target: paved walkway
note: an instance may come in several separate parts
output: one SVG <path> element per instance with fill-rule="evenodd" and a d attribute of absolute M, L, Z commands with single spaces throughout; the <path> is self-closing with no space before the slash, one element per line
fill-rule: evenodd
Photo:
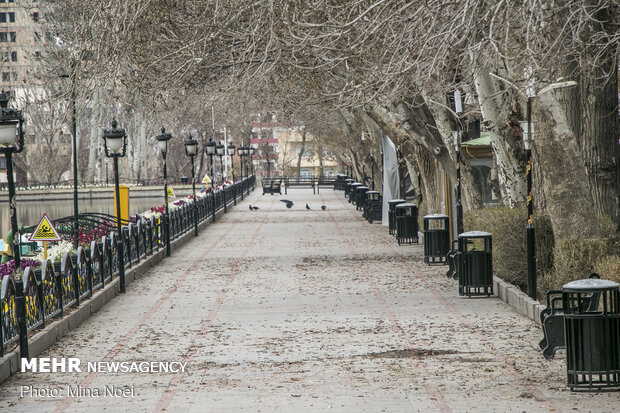
<path fill-rule="evenodd" d="M 0 412 L 96 412 L 100 411 L 237 412 L 345 411 L 349 412 L 510 411 L 614 411 L 619 400 L 618 393 L 587 394 L 569 392 L 565 386 L 564 353 L 550 361 L 544 359 L 536 346 L 541 337 L 541 329 L 496 298 L 461 299 L 458 295 L 456 281 L 445 278 L 445 269 L 422 265 L 422 246 L 399 246 L 382 225 L 368 225 L 340 193 L 325 189 L 317 196 L 306 190 L 292 189 L 286 197 L 296 203 L 288 210 L 278 196 L 260 196 L 259 190 L 163 263 L 129 286 L 127 294 L 118 297 L 41 356 L 81 358 L 82 363 L 98 361 L 155 361 L 188 362 L 185 373 L 19 373 L 0 386 Z M 67 386 L 79 385 L 83 389 L 128 388 L 129 397 L 67 397 Z M 60 389 L 60 398 L 33 397 L 24 388 Z M 250 212 L 248 202 L 261 208 Z"/>

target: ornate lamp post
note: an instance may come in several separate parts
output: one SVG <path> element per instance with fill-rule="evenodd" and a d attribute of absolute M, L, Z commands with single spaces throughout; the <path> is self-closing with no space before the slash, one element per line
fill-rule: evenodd
<path fill-rule="evenodd" d="M 228 212 L 227 211 L 226 193 L 224 185 L 224 164 L 222 160 L 222 159 L 225 154 L 225 146 L 224 144 L 220 142 L 220 144 L 216 145 L 216 151 L 217 155 L 220 159 L 221 178 L 222 184 L 222 192 L 224 204 L 224 213 Z"/>
<path fill-rule="evenodd" d="M 23 151 L 24 147 L 23 125 L 24 121 L 21 111 L 8 107 L 8 103 L 10 99 L 10 92 L 2 92 L 0 95 L 0 151 L 4 156 L 6 160 L 6 168 L 9 196 L 9 204 L 11 229 L 13 236 L 12 250 L 16 269 L 20 269 L 20 260 L 19 239 L 15 201 L 15 189 L 12 157 L 14 153 L 19 153 Z"/>
<path fill-rule="evenodd" d="M 374 174 L 375 160 L 373 156 L 371 154 L 370 158 L 371 162 L 371 181 L 372 189 L 374 192 L 375 188 L 375 179 Z"/>
<path fill-rule="evenodd" d="M 196 196 L 195 177 L 195 167 L 194 160 L 197 153 L 198 147 L 198 141 L 194 140 L 192 135 L 190 133 L 188 140 L 185 141 L 185 150 L 186 156 L 189 156 L 191 160 L 192 178 L 193 200 L 193 208 L 194 228 L 195 236 L 198 236 L 198 225 L 197 202 Z"/>
<path fill-rule="evenodd" d="M 109 158 L 113 158 L 113 162 L 115 181 L 116 209 L 117 227 L 118 237 L 117 235 L 118 244 L 119 282 L 121 294 L 126 292 L 125 278 L 124 245 L 122 239 L 122 227 L 120 211 L 119 173 L 118 172 L 118 159 L 126 155 L 126 143 L 127 137 L 124 129 L 118 129 L 116 120 L 112 120 L 112 129 L 104 129 L 103 133 L 105 154 Z"/>
<path fill-rule="evenodd" d="M 15 201 L 15 190 L 12 158 L 13 154 L 22 152 L 24 148 L 24 139 L 23 126 L 24 120 L 21 111 L 8 107 L 8 103 L 10 99 L 10 92 L 3 92 L 0 95 L 0 151 L 4 156 L 6 160 L 6 168 L 9 197 L 9 204 L 11 231 L 13 236 L 11 246 L 16 271 L 21 268 L 20 253 L 20 236 L 17 221 Z M 23 285 L 23 279 L 14 280 L 16 284 L 15 301 L 19 330 L 20 357 L 29 359 L 28 340 L 26 318 L 26 306 Z"/>
<path fill-rule="evenodd" d="M 244 163 L 246 152 L 246 148 L 243 146 L 239 146 L 237 150 L 238 155 L 240 160 L 241 178 L 243 181 L 244 175 Z"/>
<path fill-rule="evenodd" d="M 162 127 L 161 134 L 156 136 L 158 149 L 159 148 L 162 153 L 163 159 L 164 187 L 165 203 L 165 207 L 164 224 L 166 235 L 166 255 L 169 256 L 171 255 L 170 235 L 170 227 L 169 204 L 168 194 L 167 173 L 167 159 L 168 141 L 172 138 L 171 134 L 165 132 L 165 128 Z"/>
<path fill-rule="evenodd" d="M 250 160 L 251 170 L 251 175 L 254 175 L 254 170 L 253 157 L 256 151 L 256 148 L 251 146 L 247 149 L 249 149 Z"/>
<path fill-rule="evenodd" d="M 228 150 L 228 155 L 230 156 L 231 160 L 231 171 L 233 178 L 232 182 L 234 183 L 234 158 L 235 153 L 236 149 L 236 146 L 231 143 L 230 143 L 227 148 Z"/>
<path fill-rule="evenodd" d="M 461 196 L 461 179 L 460 158 L 461 130 L 452 132 L 454 141 L 454 145 L 456 154 L 456 194 L 456 219 L 457 233 L 460 234 L 464 232 L 463 223 L 463 210 Z"/>
<path fill-rule="evenodd" d="M 236 146 L 231 143 L 230 143 L 227 148 L 228 155 L 230 156 L 231 165 L 230 169 L 232 178 L 231 181 L 234 185 L 234 177 L 235 179 L 234 170 L 234 157 Z M 237 191 L 236 186 L 233 186 L 233 201 L 235 206 L 237 204 L 237 200 L 236 191 Z"/>
<path fill-rule="evenodd" d="M 532 147 L 534 140 L 534 122 L 532 122 L 532 103 L 535 98 L 543 94 L 556 89 L 575 86 L 577 82 L 571 80 L 558 82 L 547 85 L 537 92 L 535 90 L 532 79 L 528 82 L 525 93 L 512 82 L 494 73 L 490 73 L 491 76 L 510 85 L 527 99 L 526 114 L 526 120 L 519 123 L 523 131 L 527 162 L 526 169 L 527 187 L 528 193 L 526 201 L 528 212 L 528 218 L 526 226 L 526 244 L 527 242 L 526 256 L 528 272 L 528 296 L 534 299 L 537 299 L 537 283 L 535 241 L 535 230 L 533 220 L 532 170 L 533 164 Z"/>
<path fill-rule="evenodd" d="M 455 112 L 457 116 L 457 124 L 458 130 L 453 132 L 453 136 L 456 155 L 456 176 L 457 180 L 456 207 L 456 218 L 457 234 L 460 234 L 464 232 L 463 219 L 463 209 L 461 195 L 461 180 L 460 157 L 460 149 L 462 138 L 462 128 L 460 120 L 458 117 L 463 111 L 461 97 L 461 93 L 458 89 L 454 92 L 455 108 Z"/>
<path fill-rule="evenodd" d="M 210 158 L 212 169 L 213 176 L 212 183 L 212 205 L 213 211 L 212 218 L 212 222 L 215 222 L 216 218 L 215 217 L 216 200 L 215 199 L 216 177 L 217 171 L 216 173 L 215 156 L 215 151 L 216 145 L 213 138 L 208 142 L 206 143 L 205 148 L 206 153 Z"/>

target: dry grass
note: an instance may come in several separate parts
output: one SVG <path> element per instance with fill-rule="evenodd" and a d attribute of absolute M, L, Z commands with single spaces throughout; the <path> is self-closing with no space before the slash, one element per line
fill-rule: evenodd
<path fill-rule="evenodd" d="M 525 286 L 527 274 L 525 228 L 528 212 L 523 208 L 491 207 L 478 210 L 469 211 L 464 214 L 464 225 L 466 231 L 476 230 L 485 231 L 493 234 L 493 260 L 494 272 L 503 279 L 516 285 Z M 548 216 L 539 213 L 535 217 L 536 239 L 536 248 L 538 259 L 538 268 L 546 271 L 551 268 L 553 260 L 553 234 Z"/>

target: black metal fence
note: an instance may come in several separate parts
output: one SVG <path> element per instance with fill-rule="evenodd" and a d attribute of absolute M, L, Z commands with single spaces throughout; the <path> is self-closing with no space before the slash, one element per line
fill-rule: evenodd
<path fill-rule="evenodd" d="M 117 233 L 112 231 L 97 241 L 92 241 L 89 248 L 79 247 L 75 253 L 65 253 L 60 262 L 44 261 L 39 268 L 26 267 L 20 280 L 13 275 L 6 275 L 2 280 L 0 294 L 0 358 L 10 348 L 20 342 L 20 323 L 25 323 L 26 327 L 21 329 L 28 332 L 40 328 L 44 328 L 47 322 L 56 317 L 62 317 L 66 308 L 79 306 L 81 302 L 92 297 L 94 291 L 103 287 L 119 274 L 119 258 L 117 254 L 119 242 L 123 243 L 125 268 L 130 268 L 166 246 L 166 226 L 163 217 L 151 220 L 140 220 L 128 223 L 122 229 L 122 240 L 118 239 Z M 248 191 L 255 186 L 255 176 L 250 177 L 196 200 L 195 217 L 193 203 L 188 203 L 171 211 L 169 219 L 170 240 L 176 239 L 187 232 L 193 230 L 195 218 L 200 223 L 215 215 L 217 211 L 224 208 L 224 201 L 234 203 L 243 191 Z M 23 287 L 24 304 L 20 314 L 20 301 L 17 292 Z"/>

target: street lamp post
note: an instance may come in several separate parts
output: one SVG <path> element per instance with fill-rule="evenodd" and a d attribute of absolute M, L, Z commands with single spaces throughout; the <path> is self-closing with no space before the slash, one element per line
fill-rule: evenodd
<path fill-rule="evenodd" d="M 460 153 L 461 135 L 460 131 L 453 131 L 454 144 L 456 155 L 456 219 L 457 233 L 460 234 L 464 232 L 463 221 L 463 211 L 461 195 L 461 180 L 460 157 Z"/>
<path fill-rule="evenodd" d="M 198 236 L 198 224 L 197 201 L 196 197 L 195 174 L 195 167 L 194 160 L 197 153 L 198 147 L 198 141 L 194 140 L 192 135 L 190 133 L 188 140 L 185 141 L 185 151 L 186 155 L 190 157 L 191 161 L 192 177 L 193 203 L 193 212 L 194 228 L 195 236 Z"/>
<path fill-rule="evenodd" d="M 254 176 L 254 168 L 253 157 L 256 151 L 256 148 L 251 146 L 249 146 L 248 149 L 249 160 L 250 166 L 251 176 Z M 250 190 L 249 192 L 250 187 L 248 184 L 247 190 L 247 194 L 249 197 Z M 248 172 L 246 168 L 246 176 Z"/>
<path fill-rule="evenodd" d="M 222 187 L 221 192 L 222 190 L 223 199 L 224 213 L 228 212 L 227 211 L 227 204 L 225 187 L 224 182 L 224 163 L 222 159 L 225 154 L 225 146 L 223 143 L 219 143 L 221 144 L 216 145 L 216 151 L 217 155 L 220 159 L 220 163 L 221 177 Z"/>
<path fill-rule="evenodd" d="M 244 185 L 243 181 L 244 177 L 244 164 L 246 148 L 245 147 L 241 145 L 239 147 L 237 151 L 239 158 L 240 162 L 241 176 L 241 198 L 243 201 L 244 197 L 244 189 L 243 185 Z"/>
<path fill-rule="evenodd" d="M 206 143 L 205 148 L 206 154 L 210 157 L 211 167 L 213 172 L 212 187 L 212 222 L 215 222 L 216 218 L 216 210 L 215 212 L 216 206 L 215 192 L 216 184 L 216 176 L 215 153 L 215 149 L 216 145 L 213 138 L 208 142 Z"/>
<path fill-rule="evenodd" d="M 528 296 L 536 300 L 537 283 L 536 264 L 535 239 L 535 229 L 533 221 L 533 203 L 532 180 L 532 166 L 533 162 L 532 151 L 532 146 L 534 138 L 534 123 L 531 118 L 531 111 L 532 101 L 534 96 L 527 96 L 526 121 L 519 122 L 524 134 L 524 145 L 526 152 L 527 163 L 526 167 L 527 197 L 526 201 L 528 216 L 526 227 L 526 241 L 527 247 L 526 254 L 528 277 Z"/>
<path fill-rule="evenodd" d="M 228 156 L 229 154 L 231 162 L 231 166 L 230 169 L 232 178 L 231 180 L 232 184 L 234 184 L 234 180 L 235 176 L 234 171 L 234 157 L 236 146 L 231 143 L 227 146 L 228 152 Z M 236 186 L 233 185 L 233 190 L 234 188 L 233 197 L 234 205 L 237 205 Z"/>
<path fill-rule="evenodd" d="M 108 165 L 109 163 L 108 158 L 105 158 L 104 163 L 105 163 L 106 177 L 106 186 L 109 185 L 108 172 Z"/>
<path fill-rule="evenodd" d="M 253 157 L 256 151 L 256 148 L 251 146 L 249 147 L 249 151 L 250 159 L 249 159 L 251 170 L 251 175 L 254 175 L 254 170 Z"/>
<path fill-rule="evenodd" d="M 166 235 L 166 255 L 169 256 L 171 255 L 170 235 L 170 226 L 169 203 L 168 194 L 167 171 L 167 159 L 168 141 L 172 138 L 171 134 L 165 132 L 165 128 L 162 127 L 161 134 L 156 136 L 157 142 L 158 147 L 162 153 L 163 159 L 164 188 L 165 202 L 165 207 L 164 224 Z"/>
<path fill-rule="evenodd" d="M 77 124 L 76 119 L 77 115 L 76 106 L 75 83 L 74 81 L 72 84 L 72 91 L 71 95 L 72 101 L 72 119 L 73 167 L 74 193 L 74 247 L 77 251 L 79 240 L 79 221 L 78 217 L 79 213 L 78 200 L 78 172 L 77 149 Z"/>
<path fill-rule="evenodd" d="M 107 158 L 112 157 L 114 170 L 115 181 L 116 215 L 118 236 L 117 240 L 119 276 L 119 286 L 121 294 L 126 292 L 124 253 L 124 249 L 122 231 L 119 184 L 118 162 L 118 158 L 126 156 L 126 151 L 127 137 L 124 129 L 118 129 L 116 120 L 112 120 L 112 129 L 104 129 L 103 133 L 105 154 Z"/>
<path fill-rule="evenodd" d="M 456 155 L 456 177 L 457 183 L 456 192 L 456 219 L 457 235 L 464 232 L 463 217 L 463 210 L 461 194 L 461 180 L 460 157 L 460 149 L 462 138 L 462 128 L 460 120 L 458 117 L 463 111 L 461 96 L 461 92 L 457 89 L 454 93 L 455 107 L 455 111 L 457 118 L 457 131 L 453 131 L 454 144 Z"/>
<path fill-rule="evenodd" d="M 575 86 L 578 83 L 574 81 L 562 81 L 550 84 L 544 87 L 536 93 L 532 81 L 528 83 L 525 93 L 513 83 L 494 73 L 490 73 L 491 76 L 510 85 L 527 99 L 526 114 L 526 120 L 519 123 L 524 134 L 524 145 L 526 152 L 527 163 L 526 168 L 527 189 L 528 193 L 526 201 L 528 216 L 526 227 L 526 256 L 528 275 L 528 296 L 534 299 L 537 299 L 537 284 L 536 261 L 535 236 L 535 231 L 533 219 L 533 207 L 532 174 L 533 162 L 532 147 L 534 140 L 534 132 L 535 122 L 532 121 L 532 103 L 535 98 L 543 94 L 556 89 Z"/>
<path fill-rule="evenodd" d="M 24 119 L 21 111 L 8 107 L 8 103 L 11 97 L 10 92 L 3 92 L 0 95 L 0 152 L 4 154 L 6 161 L 6 169 L 9 197 L 9 202 L 10 220 L 12 236 L 12 242 L 11 247 L 16 271 L 21 269 L 20 250 L 20 236 L 17 221 L 15 201 L 15 190 L 12 154 L 22 152 L 24 148 L 24 138 L 23 127 Z M 29 359 L 28 340 L 26 317 L 26 305 L 23 284 L 23 279 L 20 278 L 15 280 L 16 287 L 15 298 L 19 331 L 20 357 Z"/>

